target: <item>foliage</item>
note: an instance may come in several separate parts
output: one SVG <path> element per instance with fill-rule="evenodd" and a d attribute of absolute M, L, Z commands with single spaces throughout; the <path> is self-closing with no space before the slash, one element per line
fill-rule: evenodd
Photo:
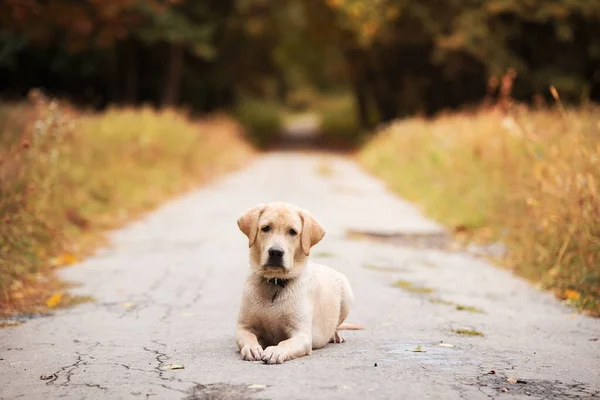
<path fill-rule="evenodd" d="M 596 67 L 600 62 L 600 3 L 596 1 L 568 0 L 510 0 L 468 1 L 426 0 L 283 0 L 275 2 L 260 0 L 126 0 L 38 1 L 7 0 L 0 3 L 0 86 L 7 94 L 22 96 L 32 87 L 43 86 L 52 93 L 101 108 L 111 103 L 172 105 L 184 103 L 198 112 L 233 107 L 237 97 L 249 96 L 283 100 L 288 92 L 311 85 L 323 91 L 343 88 L 353 90 L 360 127 L 369 128 L 368 111 L 374 107 L 381 122 L 416 113 L 433 114 L 441 109 L 479 102 L 487 93 L 486 83 L 513 68 L 517 77 L 514 94 L 520 100 L 531 102 L 534 96 L 546 96 L 549 85 L 554 85 L 568 102 L 600 98 L 600 80 Z"/>
<path fill-rule="evenodd" d="M 244 161 L 249 154 L 249 148 L 240 138 L 239 128 L 228 120 L 216 119 L 194 122 L 171 109 L 158 112 L 147 109 L 112 109 L 102 114 L 85 114 L 36 94 L 33 105 L 2 105 L 0 115 L 1 138 L 10 138 L 0 144 L 0 213 L 3 219 L 0 229 L 0 304 L 8 307 L 14 293 L 36 273 L 48 271 L 52 266 L 73 263 L 76 259 L 71 254 L 84 250 L 104 229 L 111 228 L 157 205 L 161 201 Z"/>
<path fill-rule="evenodd" d="M 264 148 L 272 143 L 281 132 L 283 126 L 281 109 L 278 104 L 272 102 L 250 98 L 246 98 L 239 102 L 234 112 L 235 117 L 245 128 L 249 138 L 254 144 L 260 148 Z"/>
<path fill-rule="evenodd" d="M 327 145 L 342 146 L 356 146 L 364 139 L 357 113 L 354 97 L 344 94 L 324 96 L 315 107 L 320 116 L 320 137 Z"/>
<path fill-rule="evenodd" d="M 397 122 L 380 132 L 361 152 L 360 159 L 367 168 L 385 180 L 393 190 L 422 205 L 427 214 L 460 231 L 473 231 L 478 240 L 501 240 L 509 247 L 506 263 L 518 273 L 556 291 L 557 295 L 596 315 L 600 315 L 600 186 L 600 111 L 596 106 L 566 111 L 559 107 L 551 110 L 534 110 L 517 107 L 507 114 L 491 111 L 440 116 L 431 121 L 415 118 Z"/>
<path fill-rule="evenodd" d="M 350 58 L 354 84 L 377 105 L 383 122 L 418 112 L 434 113 L 442 108 L 457 107 L 466 103 L 476 103 L 484 97 L 486 90 L 484 83 L 491 77 L 498 77 L 510 69 L 515 69 L 517 80 L 514 94 L 519 100 L 531 101 L 533 96 L 546 94 L 549 86 L 554 85 L 568 101 L 577 102 L 582 98 L 600 99 L 600 84 L 595 67 L 600 61 L 600 3 L 568 0 L 535 0 L 524 2 L 519 0 L 459 1 L 428 0 L 417 2 L 405 0 L 379 0 L 367 2 L 356 0 L 326 0 L 329 7 L 334 10 L 340 29 L 347 33 L 342 44 Z"/>

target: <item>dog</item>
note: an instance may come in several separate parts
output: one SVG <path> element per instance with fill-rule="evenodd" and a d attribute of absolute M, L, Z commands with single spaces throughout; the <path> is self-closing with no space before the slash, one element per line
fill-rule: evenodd
<path fill-rule="evenodd" d="M 308 211 L 288 203 L 278 202 L 256 205 L 241 215 L 237 220 L 238 228 L 248 237 L 250 273 L 246 280 L 239 312 L 235 338 L 242 360 L 262 361 L 268 364 L 277 364 L 311 354 L 313 349 L 323 348 L 327 343 L 343 343 L 344 339 L 341 330 L 361 330 L 362 326 L 344 322 L 354 301 L 352 289 L 345 276 L 332 268 L 309 262 L 308 258 L 312 247 L 322 240 L 326 229 Z"/>

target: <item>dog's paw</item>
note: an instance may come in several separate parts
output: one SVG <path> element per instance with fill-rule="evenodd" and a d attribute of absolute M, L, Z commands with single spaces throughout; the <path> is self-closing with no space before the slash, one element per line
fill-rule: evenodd
<path fill-rule="evenodd" d="M 284 350 L 277 346 L 271 346 L 266 348 L 263 352 L 262 357 L 263 362 L 270 364 L 280 364 L 284 362 L 286 358 Z"/>
<path fill-rule="evenodd" d="M 254 346 L 244 345 L 240 352 L 241 355 L 243 360 L 254 361 L 260 361 L 262 358 L 263 354 L 263 350 L 261 346 L 260 345 Z"/>
<path fill-rule="evenodd" d="M 343 338 L 342 332 L 336 330 L 333 336 L 330 340 L 329 343 L 344 343 L 345 341 L 344 336 Z"/>

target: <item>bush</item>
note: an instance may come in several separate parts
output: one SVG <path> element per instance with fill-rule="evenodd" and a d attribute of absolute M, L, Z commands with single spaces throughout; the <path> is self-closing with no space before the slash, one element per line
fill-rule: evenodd
<path fill-rule="evenodd" d="M 283 125 L 280 107 L 275 103 L 264 100 L 245 98 L 238 103 L 235 109 L 235 115 L 239 122 L 243 125 L 246 130 L 248 139 L 252 141 L 257 147 L 264 148 L 274 142 L 281 132 Z"/>
<path fill-rule="evenodd" d="M 475 229 L 479 238 L 504 240 L 509 250 L 505 262 L 517 272 L 556 291 L 557 295 L 596 315 L 600 315 L 600 206 L 599 191 L 600 171 L 600 108 L 594 107 L 566 113 L 563 109 L 535 111 L 520 109 L 507 116 L 492 112 L 482 112 L 472 115 L 466 113 L 439 117 L 433 120 L 413 119 L 398 122 L 381 132 L 363 148 L 360 157 L 367 168 L 384 179 L 395 190 L 410 200 L 420 203 L 429 215 L 453 227 Z"/>
<path fill-rule="evenodd" d="M 320 128 L 322 142 L 336 146 L 349 147 L 353 147 L 360 143 L 364 138 L 363 133 L 361 129 L 355 102 L 353 97 L 349 95 L 341 95 L 337 96 L 328 96 L 319 101 L 317 112 L 319 113 L 321 122 Z"/>
<path fill-rule="evenodd" d="M 187 189 L 220 172 L 238 166 L 250 153 L 250 149 L 241 138 L 240 130 L 230 121 L 220 117 L 197 123 L 172 110 L 158 112 L 150 109 L 113 109 L 101 114 L 81 114 L 74 110 L 35 94 L 32 105 L 2 105 L 0 113 L 0 211 L 3 220 L 0 229 L 0 306 L 9 307 L 13 298 L 13 289 L 19 288 L 35 274 L 46 272 L 55 264 L 62 264 L 74 259 L 73 253 L 104 229 L 114 227 L 163 201 L 168 197 Z"/>

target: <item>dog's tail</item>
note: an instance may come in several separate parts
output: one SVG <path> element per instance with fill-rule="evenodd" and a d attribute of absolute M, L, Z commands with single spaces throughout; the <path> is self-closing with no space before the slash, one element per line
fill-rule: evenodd
<path fill-rule="evenodd" d="M 337 330 L 364 330 L 365 328 L 360 325 L 344 322 L 337 327 Z"/>

